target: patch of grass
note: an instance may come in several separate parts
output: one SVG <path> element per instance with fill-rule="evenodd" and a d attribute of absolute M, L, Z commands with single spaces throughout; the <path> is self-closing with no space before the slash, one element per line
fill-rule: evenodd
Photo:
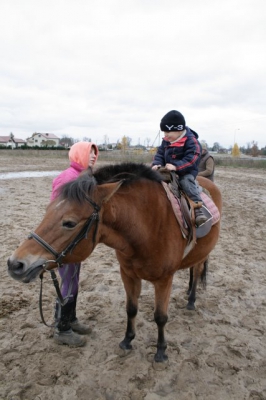
<path fill-rule="evenodd" d="M 247 158 L 243 158 L 223 157 L 215 156 L 214 158 L 215 164 L 216 166 L 220 166 L 238 168 L 251 168 L 266 169 L 266 159 Z"/>
<path fill-rule="evenodd" d="M 154 155 L 151 153 L 145 153 L 147 152 L 140 153 L 136 153 L 132 151 L 127 151 L 123 152 L 118 150 L 113 150 L 115 151 L 103 151 L 99 153 L 99 160 L 102 161 L 106 161 L 114 163 L 125 162 L 147 163 L 151 163 L 153 159 Z"/>
<path fill-rule="evenodd" d="M 99 161 L 110 162 L 110 163 L 131 162 L 151 164 L 154 154 L 149 152 L 139 152 L 114 150 L 112 151 L 101 151 L 99 154 Z M 31 149 L 19 150 L 21 149 L 12 150 L 0 149 L 0 157 L 8 156 L 8 158 L 16 157 L 14 158 L 25 157 L 29 159 L 34 158 L 42 158 L 47 159 L 51 158 L 64 159 L 68 160 L 68 150 L 41 150 Z M 211 154 L 213 155 L 216 166 L 220 166 L 238 168 L 253 168 L 266 169 L 266 159 L 243 157 L 233 157 L 226 155 Z"/>
<path fill-rule="evenodd" d="M 23 149 L 25 150 L 19 149 L 8 149 L 10 150 L 4 149 L 0 149 L 0 157 L 17 158 L 48 158 L 46 159 L 53 158 L 68 158 L 68 150 L 50 150 L 30 149 Z"/>

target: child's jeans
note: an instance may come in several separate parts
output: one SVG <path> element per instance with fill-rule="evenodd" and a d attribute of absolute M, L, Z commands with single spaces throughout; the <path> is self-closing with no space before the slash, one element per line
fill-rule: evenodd
<path fill-rule="evenodd" d="M 202 202 L 202 200 L 199 194 L 199 192 L 197 184 L 196 184 L 194 176 L 191 174 L 186 174 L 186 175 L 179 177 L 179 179 L 180 185 L 189 198 L 195 202 Z"/>

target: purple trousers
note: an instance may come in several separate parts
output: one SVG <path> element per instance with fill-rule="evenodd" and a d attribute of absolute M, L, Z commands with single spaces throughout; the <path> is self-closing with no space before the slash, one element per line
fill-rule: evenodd
<path fill-rule="evenodd" d="M 68 303 L 69 302 L 73 302 L 74 298 L 78 293 L 79 283 L 79 279 L 80 273 L 81 263 L 72 263 L 68 264 L 63 264 L 59 269 L 59 273 L 61 277 L 61 293 L 63 297 L 64 298 L 69 297 Z"/>

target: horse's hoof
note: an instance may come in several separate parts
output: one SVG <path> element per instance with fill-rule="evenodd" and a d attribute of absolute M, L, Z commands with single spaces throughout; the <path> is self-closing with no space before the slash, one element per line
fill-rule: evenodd
<path fill-rule="evenodd" d="M 189 310 L 193 310 L 194 312 L 195 308 L 195 305 L 192 303 L 187 303 L 186 309 Z"/>
<path fill-rule="evenodd" d="M 125 350 L 132 350 L 132 345 L 129 343 L 125 343 L 127 342 L 123 341 L 119 343 L 119 345 L 120 349 Z"/>
<path fill-rule="evenodd" d="M 119 345 L 119 348 L 117 352 L 116 352 L 120 358 L 125 357 L 127 357 L 132 351 L 132 345 L 127 345 L 127 347 L 125 347 L 123 342 L 122 341 Z"/>
<path fill-rule="evenodd" d="M 156 353 L 154 357 L 154 361 L 158 363 L 163 363 L 168 361 L 168 356 L 165 354 L 160 354 Z"/>
<path fill-rule="evenodd" d="M 163 357 L 159 357 L 159 358 L 155 356 L 153 362 L 153 369 L 158 370 L 165 370 L 168 366 L 169 364 L 168 357 L 167 355 L 163 355 Z"/>
<path fill-rule="evenodd" d="M 119 348 L 117 352 L 116 353 L 120 358 L 124 358 L 128 356 L 132 353 L 132 350 L 127 350 Z"/>

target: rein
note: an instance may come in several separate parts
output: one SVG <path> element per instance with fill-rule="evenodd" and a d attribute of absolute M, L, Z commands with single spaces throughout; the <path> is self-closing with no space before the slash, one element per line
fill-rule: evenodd
<path fill-rule="evenodd" d="M 59 299 L 60 305 L 62 306 L 67 303 L 68 298 L 67 298 L 64 300 L 61 293 L 58 280 L 56 274 L 54 270 L 50 270 L 51 277 L 53 281 L 56 292 Z M 44 318 L 42 307 L 42 302 L 43 282 L 43 272 L 40 276 L 41 282 L 39 300 L 39 309 L 42 322 L 48 327 L 54 327 L 54 324 L 48 325 L 50 324 L 47 324 Z"/>
<path fill-rule="evenodd" d="M 40 314 L 42 321 L 45 325 L 49 327 L 53 327 L 55 325 L 48 325 L 45 321 L 43 314 L 42 307 L 43 278 L 44 271 L 49 271 L 61 306 L 65 305 L 68 301 L 68 297 L 63 299 L 60 289 L 58 280 L 56 274 L 54 270 L 48 270 L 45 265 L 52 263 L 56 263 L 59 268 L 63 265 L 62 259 L 66 256 L 67 253 L 71 253 L 78 243 L 85 238 L 87 239 L 88 233 L 91 229 L 95 222 L 95 229 L 93 235 L 93 247 L 95 244 L 96 236 L 98 228 L 100 207 L 88 197 L 86 195 L 85 198 L 95 210 L 87 220 L 84 225 L 76 236 L 68 246 L 60 253 L 58 252 L 50 245 L 38 235 L 34 232 L 31 232 L 28 237 L 28 239 L 33 239 L 56 258 L 55 260 L 48 260 L 42 265 L 43 271 L 40 275 L 41 283 L 39 299 L 39 306 Z"/>

